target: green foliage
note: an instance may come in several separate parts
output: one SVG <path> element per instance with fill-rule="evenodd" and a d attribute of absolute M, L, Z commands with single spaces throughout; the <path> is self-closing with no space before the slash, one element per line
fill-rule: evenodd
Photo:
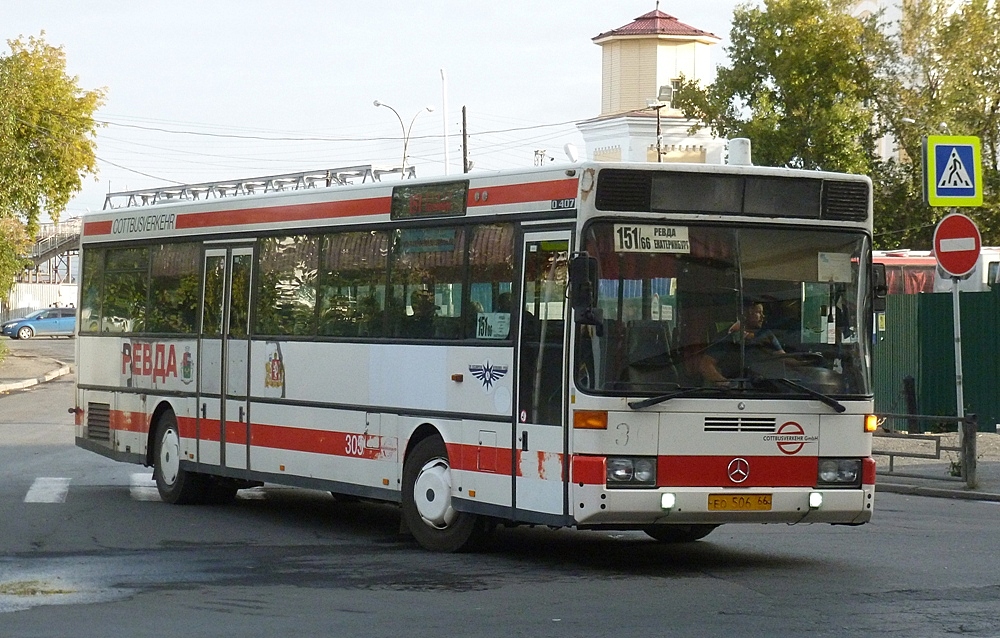
<path fill-rule="evenodd" d="M 30 245 L 25 229 L 18 219 L 0 217 L 0 298 L 6 299 L 13 287 L 15 277 L 25 269 L 26 265 L 25 261 L 20 255 L 25 255 Z"/>
<path fill-rule="evenodd" d="M 1000 11 L 992 2 L 973 0 L 958 4 L 945 0 L 914 0 L 905 4 L 896 45 L 899 57 L 898 80 L 885 104 L 885 114 L 891 133 L 897 141 L 904 159 L 911 159 L 909 195 L 894 206 L 884 205 L 881 216 L 876 212 L 877 244 L 884 247 L 930 248 L 934 225 L 951 210 L 923 205 L 920 163 L 922 139 L 927 135 L 970 135 L 980 137 L 982 144 L 984 203 L 981 208 L 961 210 L 977 221 L 985 245 L 1000 245 L 1000 172 L 997 167 L 1000 147 L 1000 62 L 994 54 L 977 56 L 976 52 L 992 52 L 1000 49 Z"/>
<path fill-rule="evenodd" d="M 874 144 L 880 133 L 876 108 L 886 73 L 882 67 L 889 51 L 887 38 L 880 32 L 874 20 L 861 21 L 848 15 L 844 0 L 765 0 L 763 7 L 742 5 L 735 10 L 729 50 L 730 66 L 719 67 L 716 81 L 706 89 L 684 80 L 675 101 L 687 116 L 705 122 L 716 135 L 726 137 L 748 137 L 753 141 L 755 164 L 868 173 L 874 160 Z"/>
<path fill-rule="evenodd" d="M 93 137 L 96 126 L 92 113 L 103 103 L 104 91 L 100 89 L 85 91 L 78 87 L 76 77 L 67 76 L 65 54 L 61 47 L 54 47 L 44 42 L 44 32 L 39 36 L 9 40 L 10 55 L 0 58 L 0 216 L 16 216 L 26 224 L 30 236 L 34 236 L 40 214 L 45 212 L 56 221 L 74 193 L 80 191 L 82 176 L 97 172 Z"/>
<path fill-rule="evenodd" d="M 923 136 L 944 134 L 977 136 L 982 140 L 984 206 L 962 211 L 976 219 L 985 244 L 1000 245 L 1000 56 L 1000 4 L 987 0 L 907 0 L 900 24 L 879 24 L 879 15 L 862 20 L 850 16 L 850 3 L 843 0 L 764 0 L 761 6 L 747 4 L 736 8 L 732 24 L 729 66 L 719 67 L 716 81 L 706 88 L 685 80 L 674 101 L 686 116 L 704 122 L 717 136 L 751 138 L 756 164 L 846 171 L 870 175 L 874 183 L 875 247 L 929 249 L 935 224 L 951 210 L 930 207 L 923 203 L 921 163 Z M 897 144 L 900 158 L 884 161 L 876 154 L 877 142 L 887 133 Z"/>

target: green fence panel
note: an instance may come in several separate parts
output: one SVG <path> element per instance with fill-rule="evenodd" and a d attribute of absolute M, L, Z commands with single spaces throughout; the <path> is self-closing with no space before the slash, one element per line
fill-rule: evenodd
<path fill-rule="evenodd" d="M 894 295 L 888 298 L 883 330 L 878 331 L 873 353 L 876 412 L 906 413 L 906 402 L 903 390 L 904 377 L 911 376 L 915 378 L 917 412 L 926 415 L 954 416 L 956 412 L 956 381 L 955 376 L 952 295 L 947 293 Z M 961 293 L 963 381 L 963 395 L 966 414 L 975 413 L 978 417 L 980 431 L 996 431 L 996 424 L 1000 422 L 1000 290 L 980 293 Z"/>

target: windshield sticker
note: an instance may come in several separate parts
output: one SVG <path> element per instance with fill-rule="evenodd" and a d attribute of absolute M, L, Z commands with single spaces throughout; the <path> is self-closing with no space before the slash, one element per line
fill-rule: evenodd
<path fill-rule="evenodd" d="M 614 228 L 615 252 L 666 253 L 686 254 L 690 253 L 690 245 L 687 227 L 682 227 L 655 225 L 632 225 L 616 224 Z"/>
<path fill-rule="evenodd" d="M 836 253 L 820 252 L 818 255 L 818 281 L 823 282 L 848 283 L 852 282 L 851 269 L 851 255 L 847 253 Z"/>

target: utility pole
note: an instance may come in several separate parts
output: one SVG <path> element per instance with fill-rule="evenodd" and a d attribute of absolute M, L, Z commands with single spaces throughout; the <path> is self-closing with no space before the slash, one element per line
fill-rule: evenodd
<path fill-rule="evenodd" d="M 466 173 L 470 172 L 471 166 L 468 157 L 468 143 L 467 120 L 467 113 L 466 106 L 463 105 L 462 110 L 462 140 L 463 158 L 463 172 Z"/>

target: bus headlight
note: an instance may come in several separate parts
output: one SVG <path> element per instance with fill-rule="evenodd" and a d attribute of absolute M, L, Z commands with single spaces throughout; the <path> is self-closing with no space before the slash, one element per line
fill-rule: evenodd
<path fill-rule="evenodd" d="M 821 485 L 855 486 L 860 485 L 861 469 L 861 459 L 819 458 L 817 482 Z"/>
<path fill-rule="evenodd" d="M 651 487 L 656 485 L 656 459 L 648 457 L 608 457 L 606 465 L 607 469 L 606 482 L 608 488 L 629 487 Z"/>

